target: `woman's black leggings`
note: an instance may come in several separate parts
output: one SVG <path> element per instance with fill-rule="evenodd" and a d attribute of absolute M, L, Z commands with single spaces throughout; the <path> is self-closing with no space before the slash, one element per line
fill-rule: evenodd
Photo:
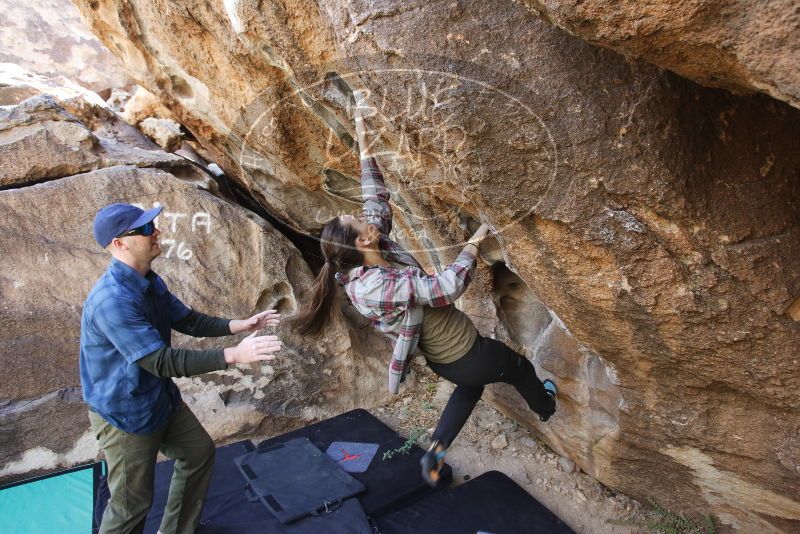
<path fill-rule="evenodd" d="M 446 447 L 450 445 L 465 424 L 477 402 L 481 397 L 486 384 L 502 382 L 513 385 L 527 403 L 530 409 L 540 415 L 549 416 L 555 412 L 555 401 L 546 391 L 542 383 L 537 376 L 531 362 L 499 341 L 478 335 L 474 344 L 466 354 L 454 362 L 445 364 L 432 362 L 428 362 L 429 367 L 438 375 L 457 385 L 443 412 L 432 437 Z"/>

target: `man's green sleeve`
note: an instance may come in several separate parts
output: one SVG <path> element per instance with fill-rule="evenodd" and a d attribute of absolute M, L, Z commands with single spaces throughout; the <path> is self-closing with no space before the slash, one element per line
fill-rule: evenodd
<path fill-rule="evenodd" d="M 195 310 L 191 310 L 189 314 L 179 321 L 173 323 L 172 328 L 181 333 L 195 337 L 218 337 L 231 335 L 230 326 L 230 320 L 206 315 Z"/>
<path fill-rule="evenodd" d="M 192 376 L 214 371 L 227 369 L 223 349 L 201 350 L 179 349 L 168 347 L 162 347 L 138 360 L 137 365 L 156 376 L 163 377 L 183 377 Z"/>

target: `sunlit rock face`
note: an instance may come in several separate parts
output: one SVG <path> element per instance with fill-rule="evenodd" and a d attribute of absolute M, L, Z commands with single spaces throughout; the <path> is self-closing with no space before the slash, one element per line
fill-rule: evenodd
<path fill-rule="evenodd" d="M 41 76 L 52 78 L 62 76 L 88 89 L 101 93 L 107 98 L 112 89 L 130 86 L 132 82 L 119 60 L 113 56 L 95 36 L 82 20 L 76 7 L 68 0 L 0 0 L 0 19 L 3 25 L 3 31 L 0 35 L 0 63 L 9 63 L 18 65 Z"/>
<path fill-rule="evenodd" d="M 314 278 L 297 249 L 265 220 L 220 196 L 215 181 L 199 167 L 178 156 L 166 153 L 108 109 L 79 98 L 63 101 L 49 95 L 37 95 L 14 105 L 0 107 L 0 305 L 0 359 L 7 378 L 0 385 L 0 480 L 8 480 L 37 471 L 94 460 L 98 452 L 81 395 L 78 367 L 80 320 L 84 299 L 112 259 L 93 239 L 92 222 L 98 209 L 113 202 L 128 202 L 146 209 L 160 204 L 165 209 L 157 220 L 163 253 L 152 265 L 174 293 L 189 306 L 208 314 L 241 319 L 261 310 L 273 308 L 290 317 Z M 268 329 L 285 342 L 279 358 L 265 365 L 231 366 L 227 370 L 178 380 L 183 396 L 214 439 L 219 442 L 278 433 L 355 407 L 380 403 L 386 398 L 385 364 L 372 355 L 386 350 L 386 341 L 338 318 L 320 338 L 302 338 L 285 325 Z M 234 346 L 243 336 L 198 340 L 175 334 L 174 345 L 191 348 Z"/>
<path fill-rule="evenodd" d="M 486 1 L 441 3 L 297 1 L 280 4 L 239 1 L 76 1 L 94 30 L 141 84 L 155 93 L 242 189 L 296 232 L 314 235 L 329 216 L 358 209 L 353 188 L 357 172 L 346 86 L 366 88 L 374 144 L 394 195 L 398 237 L 432 269 L 453 259 L 469 225 L 482 218 L 499 232 L 464 306 L 484 333 L 504 338 L 537 363 L 540 374 L 561 382 L 560 413 L 545 426 L 535 421 L 513 393 L 499 386 L 490 393 L 493 402 L 542 434 L 551 445 L 610 486 L 692 512 L 712 511 L 721 522 L 743 530 L 797 529 L 800 525 L 798 380 L 800 376 L 800 280 L 798 276 L 800 171 L 800 111 L 764 95 L 744 97 L 700 86 L 661 69 L 591 45 L 556 28 L 519 3 Z"/>

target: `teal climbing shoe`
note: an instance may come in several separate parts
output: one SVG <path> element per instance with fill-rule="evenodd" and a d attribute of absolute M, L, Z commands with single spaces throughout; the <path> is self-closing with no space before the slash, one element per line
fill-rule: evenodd
<path fill-rule="evenodd" d="M 545 389 L 547 394 L 551 396 L 555 401 L 558 391 L 556 386 L 554 382 L 549 379 L 543 380 L 543 385 Z M 541 422 L 547 422 L 552 415 L 555 411 L 555 407 L 552 413 L 545 415 L 540 415 L 539 418 Z"/>

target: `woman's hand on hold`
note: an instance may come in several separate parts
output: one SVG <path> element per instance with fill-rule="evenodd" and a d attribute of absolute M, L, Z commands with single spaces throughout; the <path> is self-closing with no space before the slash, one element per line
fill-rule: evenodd
<path fill-rule="evenodd" d="M 491 231 L 491 227 L 483 222 L 473 235 L 467 242 L 477 246 Z"/>
<path fill-rule="evenodd" d="M 368 96 L 368 91 L 365 89 L 354 89 L 353 92 L 353 99 L 357 109 L 366 109 L 367 105 L 366 100 Z"/>
<path fill-rule="evenodd" d="M 368 99 L 371 93 L 368 89 L 358 89 L 353 91 L 353 100 L 354 106 L 353 111 L 357 126 L 365 119 L 368 118 L 375 117 L 378 113 L 378 109 L 368 103 Z"/>

